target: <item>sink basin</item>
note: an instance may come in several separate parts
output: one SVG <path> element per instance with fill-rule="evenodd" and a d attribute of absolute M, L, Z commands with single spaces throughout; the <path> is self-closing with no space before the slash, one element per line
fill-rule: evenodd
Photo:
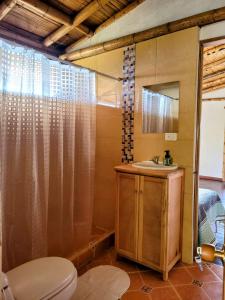
<path fill-rule="evenodd" d="M 161 163 L 160 161 L 159 164 L 157 164 L 152 161 L 140 161 L 142 162 L 137 162 L 132 164 L 132 166 L 136 167 L 137 168 L 147 169 L 152 170 L 175 170 L 179 167 L 175 164 L 168 166 L 163 165 L 162 161 Z"/>

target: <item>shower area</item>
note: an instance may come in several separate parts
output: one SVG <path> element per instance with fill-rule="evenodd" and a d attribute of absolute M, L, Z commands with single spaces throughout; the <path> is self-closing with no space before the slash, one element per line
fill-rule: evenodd
<path fill-rule="evenodd" d="M 85 69 L 61 63 L 51 59 L 33 50 L 16 45 L 0 39 L 0 131 L 1 191 L 3 227 L 2 231 L 3 271 L 7 271 L 27 261 L 44 256 L 61 256 L 74 260 L 88 249 L 92 248 L 100 241 L 112 233 L 108 230 L 93 225 L 96 142 L 96 96 L 95 73 Z"/>

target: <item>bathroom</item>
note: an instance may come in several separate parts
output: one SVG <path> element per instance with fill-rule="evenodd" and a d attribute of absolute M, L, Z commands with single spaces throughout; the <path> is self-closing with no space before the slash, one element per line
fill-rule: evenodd
<path fill-rule="evenodd" d="M 13 173 L 0 181 L 5 193 L 1 192 L 3 219 L 3 237 L 2 241 L 3 255 L 3 271 L 7 272 L 27 262 L 42 257 L 56 256 L 65 258 L 73 264 L 81 277 L 100 265 L 112 266 L 122 270 L 121 276 L 129 275 L 130 287 L 124 288 L 125 295 L 111 298 L 96 295 L 92 299 L 165 299 L 186 299 L 184 294 L 189 294 L 189 299 L 217 299 L 210 289 L 212 283 L 222 291 L 222 267 L 216 267 L 215 271 L 205 268 L 203 272 L 209 273 L 213 279 L 205 282 L 199 274 L 198 266 L 193 265 L 197 247 L 196 222 L 196 213 L 197 156 L 199 105 L 199 59 L 200 41 L 224 36 L 223 28 L 224 20 L 218 23 L 218 28 L 214 28 L 215 23 L 201 27 L 191 26 L 149 37 L 131 44 L 94 53 L 85 58 L 78 57 L 64 61 L 42 59 L 53 69 L 51 80 L 55 82 L 52 89 L 65 85 L 70 91 L 63 94 L 64 99 L 77 101 L 76 109 L 70 104 L 64 107 L 56 96 L 48 110 L 52 119 L 50 125 L 39 139 L 32 138 L 31 142 L 22 143 L 17 128 L 11 128 L 17 137 L 12 147 L 5 145 L 1 134 L 1 161 L 4 166 L 3 171 L 9 168 Z M 168 274 L 168 280 L 163 280 L 161 274 L 134 260 L 118 257 L 115 248 L 115 229 L 115 220 L 117 212 L 118 182 L 116 167 L 122 164 L 151 160 L 155 156 L 160 156 L 160 162 L 164 157 L 164 151 L 169 149 L 175 163 L 184 171 L 183 185 L 180 190 L 179 241 L 181 240 L 179 261 Z M 142 98 L 143 87 L 173 82 L 179 82 L 179 109 L 178 130 L 173 137 L 166 138 L 164 133 L 143 133 Z M 187 7 L 187 15 L 182 14 L 182 1 L 176 1 L 178 6 L 177 17 L 170 11 L 171 17 L 170 22 L 205 11 L 222 8 L 222 1 L 215 1 L 215 5 L 207 3 L 202 10 L 198 9 L 192 10 L 193 0 Z M 16 6 L 1 21 L 8 31 L 12 30 L 8 24 L 15 22 L 14 18 L 22 13 L 28 17 L 28 6 L 24 9 L 19 0 Z M 133 13 L 144 14 L 144 10 L 163 9 L 163 0 L 158 5 L 147 0 L 140 3 L 123 18 Z M 2 29 L 1 38 L 11 52 L 16 46 L 7 41 L 22 43 L 13 36 L 7 36 Z M 35 98 L 39 109 L 38 122 L 48 122 L 41 116 L 42 102 Z M 27 119 L 20 125 L 27 127 L 27 136 L 32 122 Z M 132 71 L 126 77 L 126 55 Z M 14 71 L 11 81 L 19 80 L 19 73 Z M 130 89 L 130 108 L 127 102 L 126 89 Z M 85 105 L 71 93 L 82 95 Z M 75 87 L 65 80 L 65 75 L 75 82 Z M 156 25 L 145 28 L 134 28 L 133 34 Z M 111 25 L 118 29 L 117 22 L 126 22 L 122 18 Z M 129 113 L 127 122 L 124 111 L 127 104 Z M 26 109 L 30 109 L 29 97 L 25 98 L 27 105 Z M 36 39 L 33 44 L 28 41 L 26 47 L 38 44 Z M 104 283 L 104 268 L 99 279 Z M 32 31 L 34 26 L 31 21 L 27 21 Z M 89 47 L 88 41 L 84 41 L 83 48 Z M 120 36 L 128 35 L 128 30 L 122 32 Z M 49 31 L 53 31 L 57 25 L 53 24 Z M 58 48 L 51 47 L 52 54 Z M 77 67 L 73 72 L 72 62 Z M 159 25 L 167 23 L 161 19 Z M 4 200 L 6 189 L 8 199 Z M 123 278 L 125 287 L 127 277 Z M 33 201 L 29 203 L 31 194 Z M 14 102 L 14 108 L 19 102 Z M 44 165 L 38 165 L 42 160 Z M 107 282 L 106 287 L 113 282 Z M 9 106 L 3 108 L 8 111 Z M 8 159 L 5 164 L 4 157 Z M 113 35 L 108 40 L 114 39 Z M 37 111 L 33 110 L 34 116 Z"/>

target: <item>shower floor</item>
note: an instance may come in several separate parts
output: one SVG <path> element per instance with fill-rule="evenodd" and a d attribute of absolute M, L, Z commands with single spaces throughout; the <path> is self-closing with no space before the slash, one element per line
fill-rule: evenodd
<path fill-rule="evenodd" d="M 85 246 L 75 251 L 68 259 L 74 263 L 75 267 L 79 269 L 83 266 L 92 261 L 99 253 L 113 245 L 114 245 L 114 230 L 108 230 L 98 227 L 93 227 L 92 232 L 89 243 Z"/>

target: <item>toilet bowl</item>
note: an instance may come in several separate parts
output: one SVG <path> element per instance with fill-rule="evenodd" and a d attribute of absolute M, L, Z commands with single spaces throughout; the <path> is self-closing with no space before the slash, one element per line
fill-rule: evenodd
<path fill-rule="evenodd" d="M 28 262 L 11 270 L 5 274 L 3 274 L 4 281 L 3 282 L 2 292 L 4 300 L 45 300 L 49 299 L 58 300 L 69 300 L 73 298 L 77 283 L 77 272 L 73 264 L 66 259 L 57 257 L 45 257 Z"/>

